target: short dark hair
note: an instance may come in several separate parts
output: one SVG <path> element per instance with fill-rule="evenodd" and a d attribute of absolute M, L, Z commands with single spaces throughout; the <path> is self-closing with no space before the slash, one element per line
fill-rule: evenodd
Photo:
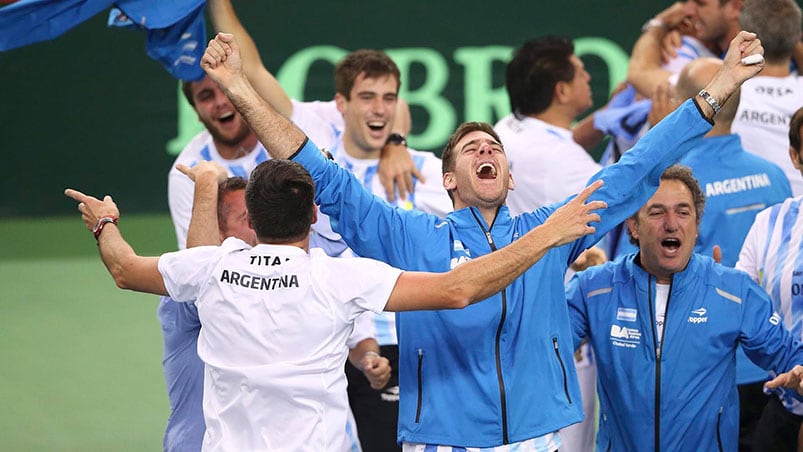
<path fill-rule="evenodd" d="M 677 180 L 685 184 L 691 192 L 696 214 L 696 223 L 699 225 L 701 221 L 705 205 L 705 196 L 697 180 L 689 167 L 683 165 L 675 164 L 666 169 L 661 176 L 661 181 L 668 180 Z M 626 228 L 629 239 L 632 244 L 638 244 L 638 240 L 633 237 L 629 228 Z M 632 215 L 631 219 L 636 220 L 639 212 L 641 209 Z"/>
<path fill-rule="evenodd" d="M 567 37 L 547 36 L 539 39 L 525 42 L 521 47 L 516 50 L 506 69 L 506 85 L 512 111 L 516 117 L 521 117 L 540 113 L 546 110 L 552 102 L 555 87 L 559 81 L 571 81 L 575 75 L 575 68 L 570 59 L 574 52 L 573 43 Z"/>
<path fill-rule="evenodd" d="M 302 165 L 289 160 L 271 159 L 260 164 L 253 170 L 246 188 L 245 200 L 252 226 L 260 243 L 270 243 L 279 244 L 301 241 L 309 234 L 313 215 L 314 183 L 310 175 Z"/>
<path fill-rule="evenodd" d="M 247 185 L 247 181 L 245 178 L 238 176 L 234 176 L 219 184 L 218 191 L 218 195 L 217 212 L 219 229 L 224 232 L 227 227 L 226 225 L 228 216 L 231 206 L 224 202 L 224 195 L 228 193 L 240 190 L 245 190 Z"/>
<path fill-rule="evenodd" d="M 803 125 L 803 107 L 795 112 L 792 116 L 790 120 L 789 138 L 790 146 L 796 150 L 800 155 L 801 149 L 801 137 L 800 130 Z"/>
<path fill-rule="evenodd" d="M 335 88 L 336 92 L 342 95 L 348 100 L 350 100 L 350 93 L 356 79 L 363 72 L 366 78 L 377 78 L 389 75 L 393 77 L 397 82 L 397 94 L 398 89 L 401 85 L 399 68 L 392 59 L 383 51 L 370 49 L 360 49 L 350 53 L 337 63 L 335 70 Z"/>
<path fill-rule="evenodd" d="M 479 131 L 487 133 L 494 138 L 497 142 L 502 143 L 494 128 L 490 124 L 483 122 L 465 122 L 460 125 L 450 137 L 447 142 L 441 155 L 442 165 L 442 174 L 453 171 L 455 164 L 455 157 L 454 153 L 457 142 L 462 139 L 465 135 L 475 131 Z M 454 197 L 450 189 L 447 192 L 451 200 L 454 201 Z"/>
<path fill-rule="evenodd" d="M 784 61 L 793 54 L 795 46 L 799 40 L 801 28 L 801 9 L 794 0 L 744 0 L 739 16 L 739 24 L 741 29 L 756 33 L 761 42 L 766 60 L 771 63 L 779 63 Z"/>
<path fill-rule="evenodd" d="M 189 103 L 192 107 L 195 107 L 194 102 L 192 88 L 192 84 L 195 82 L 189 81 L 181 81 L 181 86 L 182 92 Z"/>

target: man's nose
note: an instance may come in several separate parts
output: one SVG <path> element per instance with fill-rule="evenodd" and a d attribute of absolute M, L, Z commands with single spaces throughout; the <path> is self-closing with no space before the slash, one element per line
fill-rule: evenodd
<path fill-rule="evenodd" d="M 673 232 L 678 230 L 678 220 L 675 215 L 670 213 L 670 214 L 666 215 L 664 221 L 664 229 L 669 232 Z"/>

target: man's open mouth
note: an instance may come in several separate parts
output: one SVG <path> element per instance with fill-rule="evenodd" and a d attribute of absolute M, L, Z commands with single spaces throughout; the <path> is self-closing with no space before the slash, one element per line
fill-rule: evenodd
<path fill-rule="evenodd" d="M 681 245 L 681 243 L 679 239 L 675 238 L 667 238 L 663 240 L 662 239 L 661 246 L 664 248 L 670 251 L 676 251 Z"/>
<path fill-rule="evenodd" d="M 477 168 L 476 172 L 477 176 L 481 179 L 495 179 L 497 176 L 497 171 L 495 167 L 490 163 L 483 163 Z"/>
<path fill-rule="evenodd" d="M 218 117 L 218 120 L 222 123 L 227 123 L 233 121 L 235 116 L 235 114 L 232 110 L 232 112 L 228 112 Z"/>
<path fill-rule="evenodd" d="M 376 121 L 372 121 L 367 123 L 368 127 L 373 131 L 381 131 L 385 126 L 385 122 Z"/>

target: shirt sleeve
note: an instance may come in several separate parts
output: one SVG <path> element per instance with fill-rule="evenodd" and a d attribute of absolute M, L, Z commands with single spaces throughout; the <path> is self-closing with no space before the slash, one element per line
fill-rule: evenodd
<path fill-rule="evenodd" d="M 780 373 L 788 371 L 797 364 L 803 364 L 803 344 L 790 333 L 784 325 L 779 314 L 773 312 L 771 300 L 764 290 L 746 277 L 744 277 L 745 286 L 743 302 L 744 303 L 740 341 L 747 356 L 755 363 L 766 370 L 773 371 Z"/>
<path fill-rule="evenodd" d="M 736 269 L 746 272 L 754 282 L 761 284 L 759 276 L 758 251 L 764 247 L 761 241 L 761 235 L 760 230 L 765 228 L 760 227 L 765 217 L 766 216 L 759 214 L 756 218 L 747 235 L 744 241 L 737 261 L 735 265 Z"/>
<path fill-rule="evenodd" d="M 409 270 L 416 270 L 438 265 L 426 259 L 438 260 L 438 253 L 426 253 L 422 244 L 445 243 L 436 235 L 449 232 L 447 228 L 435 228 L 445 220 L 434 215 L 415 210 L 409 211 L 394 207 L 369 192 L 350 172 L 331 160 L 325 158 L 312 142 L 308 141 L 292 158 L 307 168 L 315 182 L 316 196 L 315 201 L 323 212 L 329 216 L 333 228 L 357 255 L 379 260 Z"/>
<path fill-rule="evenodd" d="M 566 285 L 566 296 L 568 304 L 572 331 L 572 338 L 574 349 L 579 348 L 582 342 L 588 335 L 588 318 L 585 301 L 581 287 L 580 279 L 580 274 L 575 274 Z"/>
<path fill-rule="evenodd" d="M 607 208 L 600 212 L 601 220 L 596 226 L 595 233 L 581 238 L 569 244 L 567 262 L 571 263 L 585 250 L 601 239 L 609 231 L 624 221 L 641 207 L 657 190 L 663 171 L 676 162 L 693 148 L 711 128 L 712 124 L 705 119 L 694 101 L 690 99 L 685 102 L 648 132 L 632 149 L 624 154 L 618 163 L 605 167 L 590 179 L 586 186 L 598 179 L 604 180 L 604 185 L 590 196 L 589 201 L 601 200 L 607 203 Z M 573 196 L 559 204 L 551 205 L 552 210 L 574 198 Z"/>
<path fill-rule="evenodd" d="M 375 339 L 377 336 L 374 318 L 375 314 L 372 312 L 364 312 L 359 315 L 355 321 L 354 328 L 346 344 L 349 349 L 353 349 L 355 347 L 362 341 L 366 339 Z"/>
<path fill-rule="evenodd" d="M 337 268 L 323 268 L 320 262 L 334 263 L 331 258 L 326 261 L 318 261 L 318 268 L 314 270 L 318 274 L 328 273 L 328 281 L 322 289 L 327 291 L 332 300 L 342 305 L 346 320 L 353 320 L 366 311 L 379 313 L 383 311 L 402 271 L 381 262 L 369 259 L 359 258 L 341 259 L 334 260 Z"/>
<path fill-rule="evenodd" d="M 162 276 L 169 295 L 174 301 L 183 302 L 195 301 L 199 297 L 201 287 L 205 284 L 214 265 L 219 261 L 221 254 L 221 247 L 215 246 L 202 246 L 185 250 L 163 254 L 158 261 L 158 269 Z"/>

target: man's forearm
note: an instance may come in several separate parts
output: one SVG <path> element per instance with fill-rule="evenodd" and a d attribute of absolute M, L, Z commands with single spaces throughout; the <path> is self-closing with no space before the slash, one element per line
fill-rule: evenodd
<path fill-rule="evenodd" d="M 123 238 L 117 226 L 111 223 L 106 225 L 98 238 L 98 246 L 101 258 L 118 287 L 131 290 L 161 295 L 168 295 L 161 275 L 158 271 L 158 257 L 142 257 L 137 255 L 131 247 Z"/>
<path fill-rule="evenodd" d="M 210 245 L 220 245 L 220 236 L 217 212 L 218 194 L 218 183 L 217 178 L 211 177 L 204 177 L 195 181 L 193 206 L 191 219 L 188 230 L 186 247 L 189 248 L 197 246 Z"/>
<path fill-rule="evenodd" d="M 257 93 L 247 79 L 241 77 L 235 79 L 230 85 L 222 88 L 237 109 L 242 114 L 265 147 L 273 158 L 286 159 L 293 155 L 301 146 L 306 138 L 305 134 L 287 119 L 275 110 L 261 97 Z"/>
<path fill-rule="evenodd" d="M 652 27 L 643 33 L 634 46 L 628 67 L 627 80 L 640 93 L 646 97 L 651 97 L 659 84 L 666 82 L 672 73 L 661 68 L 661 44 L 663 39 L 666 34 L 666 29 L 662 27 Z"/>

